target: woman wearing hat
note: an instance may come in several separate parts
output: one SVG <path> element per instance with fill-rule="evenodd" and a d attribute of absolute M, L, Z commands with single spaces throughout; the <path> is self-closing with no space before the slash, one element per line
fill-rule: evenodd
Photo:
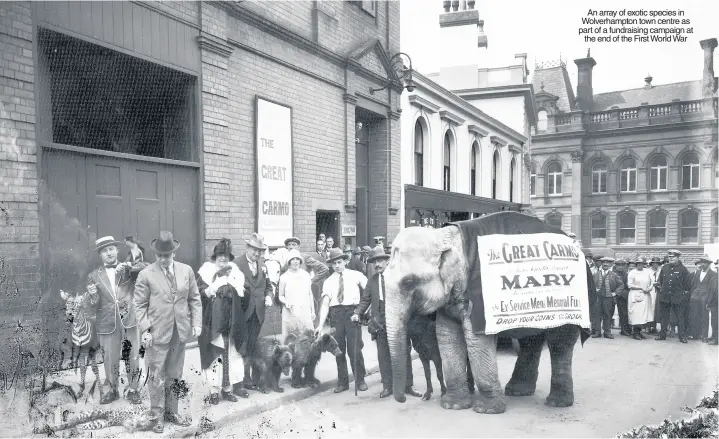
<path fill-rule="evenodd" d="M 244 364 L 239 352 L 242 344 L 244 328 L 244 321 L 242 317 L 241 298 L 244 293 L 244 276 L 235 263 L 230 240 L 223 238 L 215 245 L 211 259 L 198 270 L 197 283 L 201 297 L 203 313 L 203 327 L 198 343 L 200 349 L 201 365 L 205 378 L 211 388 L 210 403 L 219 404 L 220 396 L 225 400 L 235 403 L 238 399 L 233 393 L 233 384 L 241 382 L 243 378 Z M 243 397 L 248 397 L 248 392 L 242 389 L 237 393 Z"/>
<path fill-rule="evenodd" d="M 282 321 L 282 336 L 284 341 L 289 333 L 298 333 L 307 330 L 314 330 L 315 311 L 314 300 L 311 287 L 312 281 L 310 274 L 301 267 L 305 260 L 299 250 L 293 249 L 288 252 L 287 271 L 280 276 L 279 283 L 279 291 L 278 300 L 283 304 Z"/>
<path fill-rule="evenodd" d="M 632 337 L 636 340 L 641 340 L 645 338 L 641 333 L 641 328 L 647 323 L 650 312 L 649 307 L 650 303 L 649 296 L 654 287 L 653 282 L 653 278 L 650 272 L 644 268 L 646 263 L 645 259 L 639 259 L 634 262 L 637 267 L 628 273 L 628 286 L 629 290 L 628 297 L 628 317 L 629 323 L 632 327 Z"/>

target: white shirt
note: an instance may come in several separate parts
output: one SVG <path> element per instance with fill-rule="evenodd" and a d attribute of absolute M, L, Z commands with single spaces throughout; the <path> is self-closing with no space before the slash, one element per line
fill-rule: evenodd
<path fill-rule="evenodd" d="M 253 275 L 253 276 L 257 276 L 257 267 L 256 262 L 251 260 L 247 254 L 245 254 L 246 259 L 247 257 L 249 267 Z"/>
<path fill-rule="evenodd" d="M 708 270 L 706 271 L 702 271 L 700 272 L 699 281 L 702 282 L 708 271 Z"/>
<path fill-rule="evenodd" d="M 340 277 L 339 273 L 335 272 L 327 279 L 323 282 L 323 288 L 322 297 L 327 297 L 330 299 L 329 304 L 330 307 L 340 305 L 355 305 L 359 304 L 361 297 L 361 289 L 366 288 L 367 278 L 361 273 L 357 271 L 345 268 L 342 274 L 344 289 L 344 299 L 342 303 L 338 303 L 337 296 L 339 289 L 339 281 Z"/>
<path fill-rule="evenodd" d="M 379 273 L 378 284 L 379 296 L 379 300 L 384 302 L 385 298 L 385 293 L 383 285 L 383 273 Z"/>
<path fill-rule="evenodd" d="M 116 273 L 115 268 L 105 268 L 106 273 L 109 281 L 110 282 L 110 286 L 112 293 L 116 293 Z"/>

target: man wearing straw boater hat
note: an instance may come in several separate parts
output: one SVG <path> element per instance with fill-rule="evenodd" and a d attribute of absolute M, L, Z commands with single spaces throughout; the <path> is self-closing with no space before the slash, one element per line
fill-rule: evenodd
<path fill-rule="evenodd" d="M 335 357 L 338 371 L 338 382 L 334 392 L 339 393 L 349 389 L 349 380 L 346 357 L 348 352 L 357 389 L 361 391 L 367 391 L 367 386 L 364 379 L 366 375 L 364 361 L 361 350 L 363 346 L 360 326 L 354 323 L 351 318 L 362 297 L 362 292 L 367 284 L 367 278 L 361 273 L 345 267 L 348 256 L 339 249 L 335 248 L 331 250 L 327 262 L 333 266 L 334 273 L 323 283 L 319 322 L 315 330 L 319 335 L 329 314 L 330 326 L 335 329 L 335 336 L 342 355 Z"/>
<path fill-rule="evenodd" d="M 165 415 L 152 431 L 159 433 L 164 432 L 164 421 L 181 426 L 190 426 L 190 420 L 179 416 L 178 409 L 179 382 L 181 379 L 184 366 L 186 343 L 193 337 L 199 337 L 202 332 L 202 308 L 200 295 L 193 270 L 188 265 L 175 261 L 175 254 L 181 243 L 168 231 L 161 231 L 158 238 L 152 241 L 150 245 L 157 261 L 139 273 L 135 287 L 134 300 L 139 327 L 142 334 L 142 343 L 146 349 L 145 358 L 148 366 L 151 409 L 158 415 Z"/>
<path fill-rule="evenodd" d="M 141 399 L 138 390 L 140 379 L 139 352 L 140 346 L 140 338 L 138 330 L 130 271 L 130 263 L 118 263 L 118 242 L 111 236 L 106 236 L 96 240 L 95 246 L 102 264 L 97 270 L 93 270 L 88 276 L 88 291 L 90 295 L 90 315 L 95 317 L 97 334 L 103 350 L 103 357 L 106 379 L 110 387 L 109 391 L 105 393 L 100 402 L 102 404 L 107 404 L 119 399 L 119 370 L 124 339 L 130 342 L 129 367 L 129 389 L 126 396 L 128 400 L 134 404 L 141 404 Z"/>
<path fill-rule="evenodd" d="M 254 356 L 257 342 L 265 317 L 266 308 L 271 307 L 274 299 L 271 281 L 267 277 L 262 256 L 267 248 L 264 242 L 264 237 L 257 233 L 252 233 L 250 237 L 246 242 L 246 252 L 238 258 L 236 264 L 245 277 L 243 306 L 245 329 L 245 336 L 243 348 L 244 366 L 244 378 L 243 383 L 246 390 L 258 390 L 260 382 L 260 372 L 249 360 Z"/>
<path fill-rule="evenodd" d="M 370 318 L 369 330 L 377 344 L 377 352 L 383 389 L 380 394 L 380 398 L 385 398 L 392 395 L 393 386 L 391 360 L 389 345 L 385 325 L 385 285 L 383 272 L 387 266 L 390 257 L 381 247 L 377 247 L 370 252 L 368 261 L 375 263 L 376 271 L 374 276 L 368 280 L 366 290 L 360 302 L 351 318 L 352 322 L 359 322 L 360 318 L 369 308 Z M 407 349 L 407 378 L 406 393 L 419 398 L 423 395 L 414 389 L 413 384 L 411 349 Z M 411 343 L 407 339 L 408 346 Z"/>

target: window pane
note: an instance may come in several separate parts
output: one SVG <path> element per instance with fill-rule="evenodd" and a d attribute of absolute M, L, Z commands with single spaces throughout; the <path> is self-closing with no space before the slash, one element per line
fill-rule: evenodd
<path fill-rule="evenodd" d="M 628 174 L 626 170 L 622 170 L 620 176 L 620 190 L 623 191 L 628 191 Z"/>
<path fill-rule="evenodd" d="M 681 240 L 687 242 L 696 242 L 698 237 L 698 228 L 694 227 L 682 227 L 681 234 Z"/>
<path fill-rule="evenodd" d="M 631 228 L 633 229 L 620 229 L 620 243 L 630 243 L 634 242 L 635 230 L 635 229 Z"/>
<path fill-rule="evenodd" d="M 592 239 L 606 239 L 606 229 L 592 229 Z"/>
<path fill-rule="evenodd" d="M 658 157 L 653 158 L 651 164 L 652 167 L 663 166 L 667 166 L 667 162 L 665 157 L 661 156 L 656 156 Z"/>
<path fill-rule="evenodd" d="M 548 187 L 548 193 L 551 194 L 555 194 L 555 180 L 553 175 L 551 175 L 549 176 Z"/>
<path fill-rule="evenodd" d="M 667 188 L 667 168 L 662 168 L 660 169 L 659 170 L 659 185 L 656 189 L 666 190 Z"/>
<path fill-rule="evenodd" d="M 650 171 L 650 190 L 654 190 L 658 189 L 658 183 L 659 179 L 658 178 L 659 174 L 658 169 L 652 168 Z"/>
<path fill-rule="evenodd" d="M 650 222 L 650 227 L 665 227 L 666 219 L 666 214 L 665 214 L 661 212 L 657 212 L 650 215 L 649 224 Z"/>
<path fill-rule="evenodd" d="M 592 193 L 596 193 L 600 192 L 600 176 L 599 174 L 595 172 L 592 176 Z"/>
<path fill-rule="evenodd" d="M 415 153 L 423 153 L 423 133 L 420 122 L 418 120 L 415 126 Z"/>
<path fill-rule="evenodd" d="M 593 229 L 598 228 L 606 228 L 606 217 L 602 215 L 596 215 L 592 217 L 591 222 L 591 226 Z"/>
<path fill-rule="evenodd" d="M 694 188 L 699 188 L 699 178 L 700 174 L 698 165 L 694 165 L 693 167 L 692 165 L 692 172 L 691 187 Z"/>
<path fill-rule="evenodd" d="M 471 182 L 471 195 L 476 195 L 476 172 L 473 168 L 471 171 L 470 180 L 471 178 L 470 184 Z"/>
<path fill-rule="evenodd" d="M 530 194 L 531 196 L 535 196 L 536 194 L 536 175 L 532 174 L 531 176 L 530 174 Z"/>
<path fill-rule="evenodd" d="M 622 228 L 632 228 L 632 230 L 635 226 L 635 216 L 631 214 L 624 214 L 626 215 L 621 215 L 619 218 L 619 227 Z"/>
<path fill-rule="evenodd" d="M 557 215 L 551 215 L 546 217 L 545 222 L 549 225 L 553 226 L 554 227 L 561 228 L 561 216 Z"/>
<path fill-rule="evenodd" d="M 557 194 L 561 194 L 562 192 L 562 176 L 561 174 L 557 174 L 556 177 L 556 192 Z"/>
<path fill-rule="evenodd" d="M 712 218 L 713 224 L 713 236 L 715 239 L 719 238 L 719 212 L 715 211 L 713 214 L 713 220 Z"/>
<path fill-rule="evenodd" d="M 419 186 L 423 186 L 423 154 L 419 153 L 415 153 L 415 185 Z"/>
<path fill-rule="evenodd" d="M 682 227 L 698 227 L 698 213 L 689 211 L 691 212 L 684 212 L 682 215 L 681 221 Z"/>
<path fill-rule="evenodd" d="M 685 189 L 689 189 L 692 187 L 691 184 L 691 166 L 683 166 L 682 169 L 682 188 Z"/>

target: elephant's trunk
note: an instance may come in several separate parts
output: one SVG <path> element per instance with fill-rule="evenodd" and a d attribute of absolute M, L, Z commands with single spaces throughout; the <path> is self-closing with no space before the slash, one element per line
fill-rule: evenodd
<path fill-rule="evenodd" d="M 398 297 L 394 297 L 393 299 L 386 302 L 386 327 L 392 367 L 393 385 L 393 393 L 395 400 L 401 403 L 405 403 L 406 399 L 404 394 L 406 385 L 408 347 L 407 338 L 407 318 L 408 308 L 402 304 Z"/>

